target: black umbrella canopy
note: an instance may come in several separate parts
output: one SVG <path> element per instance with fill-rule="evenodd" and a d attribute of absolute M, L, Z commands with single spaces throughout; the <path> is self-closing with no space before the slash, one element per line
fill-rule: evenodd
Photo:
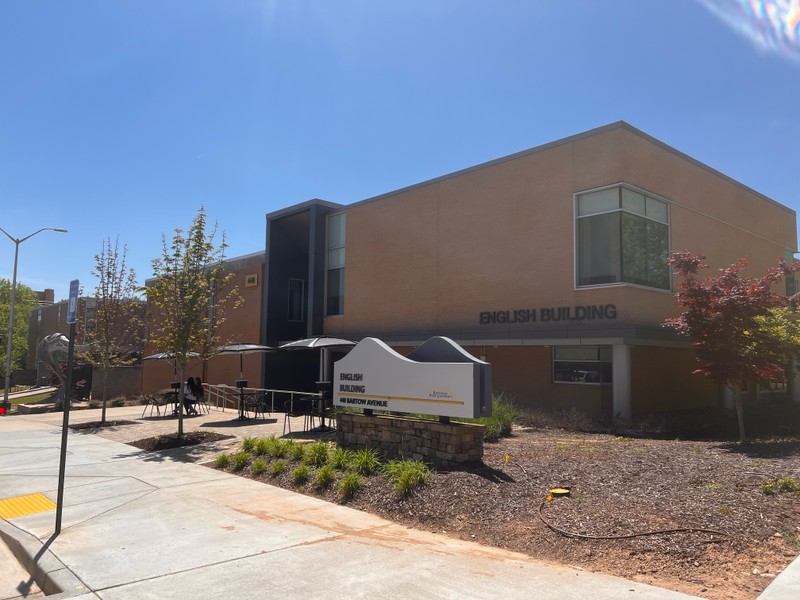
<path fill-rule="evenodd" d="M 264 345 L 249 343 L 237 343 L 223 346 L 218 349 L 218 354 L 239 354 L 240 360 L 240 380 L 243 380 L 243 354 L 247 353 L 266 352 L 271 352 L 275 350 L 273 347 Z"/>
<path fill-rule="evenodd" d="M 257 344 L 247 343 L 237 343 L 235 344 L 230 344 L 223 346 L 218 349 L 218 353 L 222 354 L 229 353 L 242 353 L 265 352 L 275 351 L 274 347 Z"/>
<path fill-rule="evenodd" d="M 320 337 L 309 338 L 298 340 L 281 345 L 279 349 L 291 350 L 304 349 L 345 348 L 355 346 L 357 343 L 346 339 L 320 336 Z"/>
<path fill-rule="evenodd" d="M 173 353 L 157 353 L 143 358 L 142 360 L 174 360 L 177 356 Z M 196 358 L 200 356 L 198 352 L 187 352 L 187 358 Z"/>

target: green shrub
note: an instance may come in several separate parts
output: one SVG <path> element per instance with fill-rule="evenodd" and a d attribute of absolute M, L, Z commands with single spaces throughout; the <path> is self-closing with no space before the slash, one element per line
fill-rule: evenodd
<path fill-rule="evenodd" d="M 353 453 L 351 450 L 344 448 L 336 448 L 330 453 L 329 460 L 329 464 L 336 470 L 344 471 L 348 469 L 352 461 Z"/>
<path fill-rule="evenodd" d="M 367 476 L 377 471 L 381 465 L 380 457 L 377 451 L 373 449 L 359 449 L 353 453 L 351 465 L 354 470 L 359 473 Z"/>
<path fill-rule="evenodd" d="M 499 423 L 491 418 L 487 418 L 487 421 L 483 423 L 484 427 L 484 441 L 493 443 L 498 442 L 501 436 L 501 427 Z"/>
<path fill-rule="evenodd" d="M 328 460 L 329 447 L 328 444 L 322 441 L 317 441 L 306 445 L 303 460 L 304 463 L 315 466 L 320 466 L 326 464 Z"/>
<path fill-rule="evenodd" d="M 254 475 L 259 475 L 265 472 L 268 468 L 268 464 L 264 459 L 259 458 L 254 461 L 252 465 L 252 471 Z"/>
<path fill-rule="evenodd" d="M 761 486 L 765 494 L 770 495 L 776 495 L 780 493 L 800 493 L 800 484 L 789 476 L 784 478 L 764 483 Z"/>
<path fill-rule="evenodd" d="M 426 483 L 430 476 L 431 472 L 427 465 L 423 462 L 419 460 L 414 460 L 407 459 L 403 460 L 395 460 L 391 461 L 384 466 L 384 472 L 394 484 L 395 489 L 399 494 L 407 495 Z"/>
<path fill-rule="evenodd" d="M 315 476 L 315 483 L 319 488 L 326 489 L 332 484 L 335 479 L 336 473 L 332 465 L 326 464 L 318 470 Z"/>
<path fill-rule="evenodd" d="M 342 496 L 346 499 L 352 498 L 358 490 L 362 487 L 363 481 L 362 477 L 357 473 L 351 472 L 344 476 L 339 485 L 339 490 Z"/>
<path fill-rule="evenodd" d="M 499 425 L 501 437 L 506 437 L 511 435 L 513 423 L 519 419 L 519 412 L 515 405 L 512 397 L 504 393 L 493 395 L 492 402 L 492 417 Z"/>
<path fill-rule="evenodd" d="M 271 464 L 271 473 L 273 476 L 277 476 L 285 472 L 288 467 L 287 461 L 283 460 L 277 460 Z"/>
<path fill-rule="evenodd" d="M 310 469 L 307 465 L 300 465 L 293 470 L 291 474 L 292 481 L 296 484 L 303 484 L 307 482 L 311 474 Z"/>
<path fill-rule="evenodd" d="M 231 458 L 230 454 L 226 453 L 222 453 L 215 458 L 213 464 L 214 468 L 227 468 L 231 462 Z"/>
<path fill-rule="evenodd" d="M 111 398 L 110 405 L 113 407 L 121 407 L 125 406 L 126 402 L 126 398 L 124 396 L 120 396 L 112 399 Z"/>
<path fill-rule="evenodd" d="M 244 451 L 240 451 L 233 455 L 231 462 L 233 467 L 236 471 L 243 469 L 249 463 L 250 457 L 249 453 Z"/>
<path fill-rule="evenodd" d="M 243 439 L 241 445 L 243 451 L 249 453 L 254 452 L 259 440 L 256 438 L 248 436 Z"/>
<path fill-rule="evenodd" d="M 294 460 L 301 461 L 304 457 L 305 451 L 304 444 L 300 444 L 293 441 L 291 441 L 288 447 L 288 455 Z"/>
<path fill-rule="evenodd" d="M 268 447 L 268 454 L 275 458 L 284 458 L 288 453 L 290 446 L 290 441 L 277 438 L 273 435 L 268 438 L 269 442 Z"/>
<path fill-rule="evenodd" d="M 88 407 L 93 409 L 100 408 L 101 404 L 102 403 L 98 400 L 92 399 L 88 401 Z"/>

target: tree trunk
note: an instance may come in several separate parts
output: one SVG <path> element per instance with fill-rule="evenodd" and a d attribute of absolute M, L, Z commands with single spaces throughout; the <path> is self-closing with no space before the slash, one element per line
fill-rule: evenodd
<path fill-rule="evenodd" d="M 107 387 L 108 369 L 104 367 L 103 371 L 102 394 L 102 402 L 101 423 L 105 423 L 106 419 L 107 399 Z"/>
<path fill-rule="evenodd" d="M 737 383 L 734 387 L 735 402 L 739 431 L 740 442 L 742 443 L 746 442 L 746 438 L 744 421 L 743 406 L 741 385 Z"/>
<path fill-rule="evenodd" d="M 177 392 L 178 402 L 177 406 L 178 416 L 178 437 L 182 438 L 184 434 L 183 427 L 183 415 L 184 393 L 184 387 L 183 385 L 185 369 L 185 365 L 181 364 L 179 367 L 179 387 Z"/>

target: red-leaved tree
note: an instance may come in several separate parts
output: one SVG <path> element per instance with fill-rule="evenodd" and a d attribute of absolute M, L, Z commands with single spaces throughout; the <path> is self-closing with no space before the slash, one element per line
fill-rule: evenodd
<path fill-rule="evenodd" d="M 685 250 L 671 253 L 668 263 L 680 278 L 676 299 L 684 310 L 678 317 L 668 319 L 663 323 L 692 338 L 700 366 L 694 373 L 705 375 L 720 384 L 730 387 L 734 393 L 741 442 L 745 440 L 745 434 L 741 392 L 743 382 L 766 383 L 770 380 L 785 381 L 785 364 L 798 354 L 798 348 L 779 335 L 765 321 L 776 309 L 787 305 L 790 299 L 775 290 L 775 285 L 796 270 L 798 263 L 788 264 L 782 261 L 760 277 L 745 276 L 741 272 L 748 264 L 743 258 L 712 276 L 701 279 L 697 276 L 700 269 L 709 268 L 703 262 L 706 256 Z"/>

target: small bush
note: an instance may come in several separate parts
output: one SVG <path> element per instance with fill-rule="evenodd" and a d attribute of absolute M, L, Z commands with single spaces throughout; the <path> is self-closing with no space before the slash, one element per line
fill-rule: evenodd
<path fill-rule="evenodd" d="M 493 395 L 492 402 L 492 419 L 498 423 L 500 430 L 500 436 L 506 437 L 511 435 L 513 423 L 519 419 L 519 412 L 512 398 L 508 395 L 504 393 Z"/>
<path fill-rule="evenodd" d="M 100 408 L 101 404 L 102 403 L 98 400 L 93 399 L 88 402 L 88 407 L 93 409 Z"/>
<path fill-rule="evenodd" d="M 213 464 L 214 468 L 227 468 L 231 462 L 231 458 L 230 454 L 226 453 L 222 453 L 215 458 Z"/>
<path fill-rule="evenodd" d="M 283 460 L 277 460 L 271 464 L 271 473 L 273 476 L 277 476 L 285 472 L 288 467 L 287 461 Z"/>
<path fill-rule="evenodd" d="M 250 457 L 248 453 L 244 451 L 240 451 L 233 455 L 231 462 L 234 470 L 238 471 L 243 469 L 249 463 Z"/>
<path fill-rule="evenodd" d="M 122 407 L 126 405 L 126 398 L 123 396 L 119 396 L 110 400 L 110 405 L 113 407 Z"/>
<path fill-rule="evenodd" d="M 487 421 L 483 423 L 484 427 L 484 441 L 493 443 L 498 442 L 501 436 L 501 428 L 499 423 L 495 420 L 487 419 Z"/>
<path fill-rule="evenodd" d="M 268 468 L 268 464 L 264 459 L 259 458 L 254 461 L 251 468 L 254 475 L 259 475 L 265 472 Z"/>
<path fill-rule="evenodd" d="M 257 438 L 247 436 L 243 439 L 241 445 L 243 451 L 249 453 L 254 452 L 259 441 Z"/>
<path fill-rule="evenodd" d="M 784 478 L 764 483 L 761 486 L 764 493 L 768 495 L 776 495 L 780 493 L 800 493 L 800 484 L 789 476 Z"/>
<path fill-rule="evenodd" d="M 352 498 L 355 494 L 363 485 L 363 478 L 357 473 L 351 472 L 344 476 L 339 485 L 339 490 L 342 496 L 346 499 Z"/>
<path fill-rule="evenodd" d="M 299 444 L 292 441 L 290 446 L 288 448 L 288 456 L 294 460 L 299 461 L 303 459 L 305 453 L 304 444 Z"/>
<path fill-rule="evenodd" d="M 396 491 L 403 495 L 408 495 L 417 488 L 425 484 L 429 478 L 431 473 L 430 469 L 421 460 L 410 460 L 395 460 L 391 461 L 385 465 L 384 470 L 385 474 L 392 480 Z"/>
<path fill-rule="evenodd" d="M 351 450 L 344 448 L 336 448 L 330 453 L 329 460 L 329 464 L 336 470 L 344 471 L 348 469 L 352 461 L 353 453 Z"/>
<path fill-rule="evenodd" d="M 351 464 L 352 468 L 358 473 L 367 476 L 377 471 L 381 465 L 380 457 L 377 451 L 373 449 L 360 449 L 353 453 Z"/>
<path fill-rule="evenodd" d="M 326 489 L 332 484 L 335 479 L 336 474 L 334 468 L 327 463 L 318 470 L 315 476 L 315 483 L 319 488 Z"/>
<path fill-rule="evenodd" d="M 317 441 L 306 445 L 303 460 L 304 463 L 315 466 L 320 466 L 327 463 L 329 450 L 328 444 L 322 441 Z"/>
<path fill-rule="evenodd" d="M 292 481 L 296 484 L 300 485 L 306 483 L 310 477 L 310 468 L 306 465 L 300 465 L 293 470 L 291 474 Z"/>
<path fill-rule="evenodd" d="M 268 454 L 275 458 L 284 458 L 288 454 L 290 447 L 290 441 L 277 438 L 273 435 L 268 438 L 269 442 L 268 447 Z"/>

